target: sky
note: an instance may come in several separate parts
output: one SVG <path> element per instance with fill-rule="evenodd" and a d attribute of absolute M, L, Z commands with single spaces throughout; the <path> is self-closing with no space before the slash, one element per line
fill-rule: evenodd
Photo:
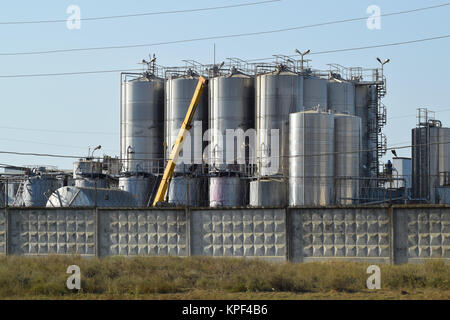
<path fill-rule="evenodd" d="M 34 1 L 17 0 L 0 2 L 0 150 L 7 151 L 86 156 L 89 148 L 102 144 L 102 150 L 97 155 L 119 156 L 120 108 L 120 73 L 44 77 L 1 78 L 6 75 L 52 73 L 140 68 L 137 63 L 155 52 L 160 65 L 183 65 L 182 59 L 192 59 L 207 64 L 213 62 L 213 47 L 216 43 L 216 60 L 221 61 L 229 57 L 248 59 L 269 57 L 275 54 L 293 55 L 294 49 L 320 51 L 365 46 L 426 38 L 450 34 L 450 6 L 402 15 L 381 17 L 381 29 L 372 30 L 368 28 L 365 20 L 264 35 L 125 49 L 58 53 L 43 55 L 26 55 L 6 56 L 1 53 L 152 43 L 202 37 L 272 30 L 368 16 L 367 9 L 370 5 L 377 5 L 383 14 L 442 4 L 445 0 L 400 0 L 396 1 L 374 0 L 323 0 L 311 1 L 285 0 L 253 6 L 198 12 L 145 16 L 111 20 L 81 21 L 80 29 L 68 30 L 66 22 L 12 25 L 1 22 L 40 20 L 65 20 L 71 15 L 66 12 L 70 5 L 79 5 L 81 18 L 201 8 L 253 2 L 258 0 L 145 1 L 139 0 L 117 1 L 108 0 Z M 416 124 L 416 109 L 422 106 L 437 111 L 436 116 L 446 126 L 450 126 L 449 54 L 450 50 L 450 38 L 407 45 L 310 56 L 312 68 L 327 69 L 327 64 L 334 63 L 349 67 L 376 68 L 376 56 L 392 59 L 385 69 L 388 93 L 383 102 L 388 109 L 388 123 L 383 132 L 388 136 L 388 145 L 409 145 L 411 138 L 411 130 Z M 16 165 L 52 165 L 64 169 L 71 169 L 74 159 L 23 156 L 0 154 L 0 163 Z M 399 156 L 410 156 L 410 148 L 397 151 Z"/>

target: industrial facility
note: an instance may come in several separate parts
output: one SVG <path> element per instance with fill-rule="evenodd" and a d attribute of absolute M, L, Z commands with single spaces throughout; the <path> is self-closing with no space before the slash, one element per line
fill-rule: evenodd
<path fill-rule="evenodd" d="M 418 126 L 412 129 L 411 158 L 396 157 L 386 163 L 381 160 L 387 153 L 387 139 L 382 130 L 386 123 L 386 108 L 381 101 L 387 92 L 384 66 L 388 61 L 379 60 L 381 67 L 376 69 L 348 68 L 331 63 L 328 70 L 315 70 L 304 57 L 308 52 L 300 53 L 298 59 L 277 54 L 271 61 L 252 63 L 234 58 L 218 64 L 206 65 L 190 60 L 180 67 L 163 67 L 156 64 L 156 58 L 143 62 L 144 70 L 140 73 L 121 73 L 120 127 L 120 157 L 95 158 L 93 151 L 89 156 L 74 163 L 73 173 L 46 167 L 5 167 L 1 177 L 1 206 L 24 207 L 122 207 L 180 206 L 201 207 L 287 207 L 400 203 L 450 203 L 450 130 L 427 109 L 418 109 Z M 201 78 L 206 80 L 200 88 Z"/>

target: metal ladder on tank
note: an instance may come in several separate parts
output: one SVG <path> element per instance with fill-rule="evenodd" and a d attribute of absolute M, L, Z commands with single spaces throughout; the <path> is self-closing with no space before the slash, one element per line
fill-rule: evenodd
<path fill-rule="evenodd" d="M 386 80 L 384 76 L 381 81 L 377 81 L 375 86 L 376 90 L 376 99 L 371 98 L 369 106 L 370 113 L 375 114 L 376 118 L 373 120 L 368 122 L 368 139 L 372 142 L 370 145 L 376 145 L 376 156 L 372 157 L 369 170 L 371 177 L 380 177 L 380 167 L 379 169 L 380 159 L 387 153 L 387 140 L 386 136 L 382 132 L 382 128 L 386 125 L 387 119 L 387 110 L 385 105 L 381 101 L 383 97 L 385 97 L 387 91 L 386 88 Z"/>
<path fill-rule="evenodd" d="M 386 135 L 382 133 L 382 128 L 386 125 L 387 121 L 387 109 L 385 105 L 381 101 L 386 95 L 387 91 L 386 86 L 386 78 L 382 75 L 382 81 L 376 85 L 377 97 L 377 135 L 378 133 L 377 140 L 377 163 L 387 152 L 387 139 Z M 378 169 L 378 178 L 382 170 Z"/>

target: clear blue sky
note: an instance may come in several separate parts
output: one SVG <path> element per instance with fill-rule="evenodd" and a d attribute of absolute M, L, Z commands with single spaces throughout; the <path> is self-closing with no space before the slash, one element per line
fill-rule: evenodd
<path fill-rule="evenodd" d="M 80 30 L 67 30 L 65 23 L 32 25 L 0 25 L 1 52 L 11 52 L 158 42 L 197 37 L 268 30 L 365 16 L 368 5 L 376 4 L 385 13 L 435 5 L 445 1 L 334 0 L 308 1 L 285 0 L 264 5 L 197 13 L 189 13 L 100 21 L 83 21 Z M 382 30 L 368 30 L 365 21 L 361 21 L 267 35 L 161 46 L 157 47 L 34 56 L 0 56 L 0 75 L 136 68 L 136 63 L 151 53 L 157 53 L 159 65 L 179 65 L 182 59 L 193 59 L 206 63 L 212 63 L 214 41 L 217 46 L 217 60 L 233 57 L 248 59 L 270 56 L 277 53 L 292 54 L 294 48 L 318 51 L 410 40 L 450 34 L 450 6 L 444 8 L 391 17 L 382 17 Z M 119 74 L 103 74 L 60 77 L 0 79 L 0 150 L 59 154 L 86 155 L 88 146 L 102 145 L 104 154 L 119 155 Z M 449 63 L 450 39 L 403 46 L 313 56 L 313 68 L 326 68 L 326 63 L 338 63 L 345 66 L 377 67 L 375 57 L 389 58 L 393 61 L 385 68 L 388 81 L 388 94 L 384 101 L 388 108 L 389 119 L 385 132 L 388 136 L 388 144 L 408 144 L 415 122 L 416 108 L 427 106 L 436 110 L 450 109 Z M 82 17 L 88 17 L 217 6 L 255 1 L 249 0 L 222 1 L 216 0 L 188 1 L 146 1 L 136 0 L 120 1 L 92 0 L 26 1 L 1 1 L 0 8 L 0 21 L 66 19 L 66 8 L 72 4 L 80 5 Z M 32 164 L 56 165 L 61 168 L 72 168 L 72 159 L 26 157 L 0 154 L 0 162 L 17 165 Z M 7 129 L 3 127 L 12 127 L 62 131 L 56 133 Z M 450 112 L 438 112 L 437 117 L 450 127 Z M 103 134 L 75 134 L 64 131 L 99 132 Z M 397 152 L 402 156 L 410 156 L 409 149 Z"/>

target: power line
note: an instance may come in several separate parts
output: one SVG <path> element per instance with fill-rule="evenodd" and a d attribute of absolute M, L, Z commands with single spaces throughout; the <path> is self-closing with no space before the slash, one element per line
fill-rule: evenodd
<path fill-rule="evenodd" d="M 118 72 L 133 71 L 142 71 L 142 69 L 118 69 L 114 70 L 88 71 L 57 73 L 28 74 L 10 75 L 0 75 L 0 78 L 14 78 L 35 77 L 58 76 L 82 75 L 91 74 L 114 73 Z M 392 46 L 396 46 L 415 43 L 442 39 L 446 38 L 450 38 L 450 33 L 449 35 L 420 39 L 402 42 L 390 43 L 370 46 L 362 47 L 351 48 L 330 50 L 314 52 L 311 52 L 310 55 L 315 55 L 331 53 L 349 51 L 354 51 L 366 49 L 385 47 Z M 247 60 L 247 62 L 252 62 L 261 61 L 271 59 L 274 57 L 267 57 L 265 58 L 260 58 Z M 294 57 L 297 55 L 286 56 L 289 57 Z"/>
<path fill-rule="evenodd" d="M 41 132 L 56 133 L 80 134 L 93 135 L 93 134 L 98 135 L 118 135 L 118 133 L 109 132 L 105 132 L 81 131 L 76 131 L 60 130 L 42 129 L 28 128 L 18 127 L 0 126 L 0 129 L 14 130 L 27 131 Z"/>
<path fill-rule="evenodd" d="M 146 16 L 163 15 L 185 13 L 198 12 L 218 10 L 250 6 L 254 6 L 259 5 L 283 1 L 281 0 L 268 0 L 264 1 L 245 3 L 230 5 L 213 7 L 199 8 L 168 11 L 151 12 L 139 13 L 120 15 L 106 16 L 96 17 L 80 18 L 79 21 L 89 21 L 104 20 L 117 19 Z M 65 23 L 68 19 L 58 19 L 56 20 L 46 20 L 16 21 L 12 21 L 0 22 L 0 25 L 12 25 L 31 24 L 54 23 Z"/>
<path fill-rule="evenodd" d="M 65 148 L 80 149 L 86 149 L 88 148 L 86 145 L 86 147 L 70 145 L 65 145 L 48 143 L 35 141 L 23 140 L 14 139 L 4 138 L 0 138 L 1 141 L 7 141 L 21 143 L 28 143 L 42 145 L 57 147 Z M 105 151 L 116 152 L 117 150 L 101 148 Z"/>
<path fill-rule="evenodd" d="M 113 70 L 109 70 L 87 71 L 71 72 L 55 73 L 51 73 L 33 74 L 29 74 L 7 75 L 0 75 L 0 78 L 16 78 L 31 77 L 35 77 L 56 76 L 64 76 L 77 75 L 98 74 L 112 73 L 125 72 L 142 71 L 142 69 L 117 69 Z"/>
<path fill-rule="evenodd" d="M 396 119 L 400 119 L 413 117 L 417 117 L 417 114 L 411 114 L 407 115 L 397 116 L 392 117 L 388 117 L 388 120 Z M 449 112 L 450 110 L 450 109 L 443 109 L 441 110 L 432 111 L 435 113 L 444 112 Z"/>
<path fill-rule="evenodd" d="M 0 53 L 0 56 L 36 55 L 73 52 L 78 52 L 102 50 L 124 49 L 144 47 L 149 47 L 173 44 L 211 40 L 252 36 L 277 33 L 323 26 L 363 20 L 367 20 L 367 16 L 363 17 L 333 21 L 323 23 L 286 28 L 264 31 L 216 36 L 211 36 L 188 39 L 184 39 L 146 44 L 120 45 L 113 46 L 93 47 L 80 48 L 62 49 L 39 51 Z M 390 13 L 380 15 L 380 17 L 384 17 L 405 14 L 444 7 L 446 6 L 450 6 L 450 3 L 444 3 L 444 4 L 428 7 Z M 317 52 L 314 54 L 319 54 L 343 51 L 356 50 L 379 47 L 380 46 L 371 46 L 367 47 L 355 48 L 349 49 Z M 430 39 L 417 40 L 410 42 L 404 42 L 408 43 L 432 40 Z M 434 38 L 434 39 L 450 37 L 448 34 L 447 36 L 439 37 Z"/>
<path fill-rule="evenodd" d="M 450 34 L 446 35 L 427 38 L 407 41 L 382 44 L 369 46 L 357 47 L 341 49 L 330 50 L 313 52 L 309 53 L 309 55 L 316 55 L 334 53 L 352 51 L 357 51 L 361 50 L 377 48 L 403 45 L 423 42 L 443 39 L 450 38 Z M 253 62 L 267 60 L 274 57 L 269 58 L 267 57 L 265 58 L 259 58 L 255 59 L 247 60 L 249 62 Z M 296 57 L 299 55 L 290 55 L 286 57 Z"/>
<path fill-rule="evenodd" d="M 85 156 L 66 155 L 56 154 L 34 153 L 26 152 L 4 151 L 0 151 L 0 154 L 6 154 L 26 156 L 47 157 L 76 159 L 85 158 Z M 326 152 L 308 155 L 287 156 L 287 158 L 312 157 L 324 156 L 328 155 L 347 154 L 363 153 L 370 152 L 374 152 L 379 149 L 372 149 L 364 150 L 360 149 L 360 150 L 347 151 L 343 152 Z M 408 145 L 398 146 L 391 146 L 384 149 L 387 151 L 392 150 L 409 149 L 415 147 L 425 146 L 438 145 L 450 144 L 450 141 L 444 141 L 442 142 L 433 142 L 421 144 Z M 135 161 L 158 160 L 153 158 L 152 159 L 146 158 L 139 159 L 139 158 L 128 159 L 124 159 L 118 158 L 118 160 L 125 161 Z M 92 159 L 96 160 L 100 160 L 104 158 L 98 157 L 94 157 Z M 277 158 L 275 155 L 270 158 Z M 160 160 L 165 160 L 161 158 Z"/>

